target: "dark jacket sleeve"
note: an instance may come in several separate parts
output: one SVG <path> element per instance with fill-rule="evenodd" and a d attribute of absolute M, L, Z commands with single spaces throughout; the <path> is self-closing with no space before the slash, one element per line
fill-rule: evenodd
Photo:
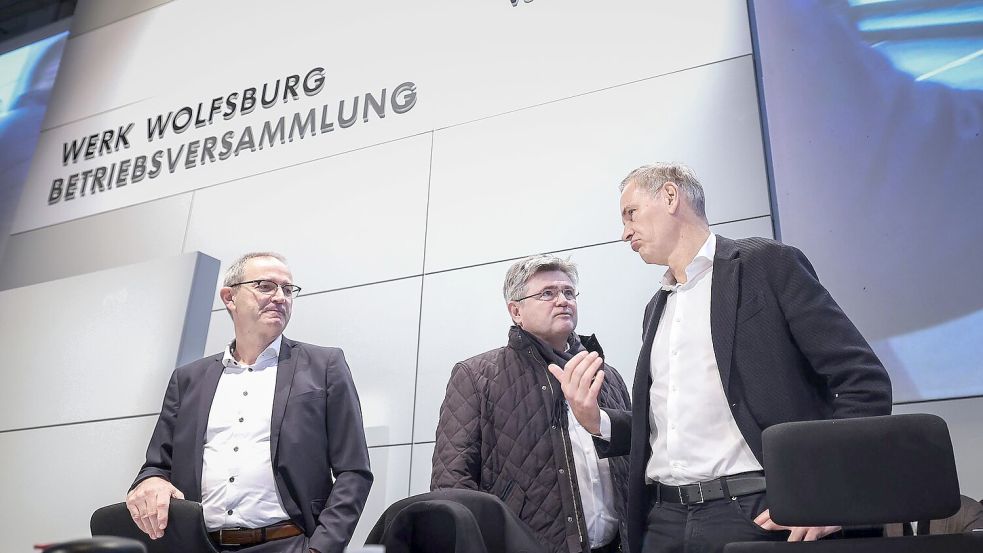
<path fill-rule="evenodd" d="M 445 397 L 440 409 L 433 460 L 431 489 L 450 488 L 480 489 L 481 481 L 481 397 L 469 368 L 459 362 L 454 368 L 446 389 Z"/>
<path fill-rule="evenodd" d="M 777 284 L 781 289 L 776 291 L 791 332 L 799 349 L 817 373 L 825 378 L 833 397 L 833 418 L 844 418 L 890 414 L 892 407 L 892 388 L 887 372 L 865 339 L 819 281 L 811 264 L 801 251 L 791 246 L 781 248 L 784 258 L 782 275 Z"/>
<path fill-rule="evenodd" d="M 602 410 L 607 413 L 611 422 L 611 441 L 606 441 L 599 438 L 594 438 L 595 449 L 600 459 L 628 455 L 631 449 L 631 426 L 632 414 L 630 410 L 605 409 Z"/>
<path fill-rule="evenodd" d="M 166 390 L 160 414 L 146 453 L 146 460 L 130 488 L 131 490 L 144 480 L 151 477 L 160 477 L 170 481 L 171 477 L 172 459 L 174 444 L 174 431 L 181 402 L 178 372 L 174 371 L 171 376 Z"/>
<path fill-rule="evenodd" d="M 322 553 L 341 553 L 350 540 L 367 499 L 373 480 L 363 425 L 360 403 L 348 365 L 341 350 L 333 349 L 327 372 L 326 422 L 328 431 L 328 452 L 335 481 L 324 507 L 318 516 L 318 525 L 309 541 L 310 547 Z"/>

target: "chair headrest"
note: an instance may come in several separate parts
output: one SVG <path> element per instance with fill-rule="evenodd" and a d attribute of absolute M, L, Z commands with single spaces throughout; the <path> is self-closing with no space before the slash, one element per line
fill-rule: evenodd
<path fill-rule="evenodd" d="M 863 525 L 945 518 L 955 513 L 960 507 L 958 480 L 948 428 L 941 418 L 926 413 L 862 418 L 784 423 L 766 429 L 763 434 L 763 457 L 772 519 L 781 524 L 798 526 L 815 525 Z"/>

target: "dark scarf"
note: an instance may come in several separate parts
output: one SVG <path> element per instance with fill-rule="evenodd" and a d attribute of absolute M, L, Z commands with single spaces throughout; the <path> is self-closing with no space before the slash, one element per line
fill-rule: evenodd
<path fill-rule="evenodd" d="M 574 356 L 585 349 L 576 333 L 571 333 L 567 340 L 568 347 L 566 351 L 560 351 L 555 349 L 549 344 L 518 326 L 519 332 L 527 338 L 534 346 L 547 364 L 555 364 L 562 368 Z M 551 424 L 567 426 L 567 405 L 558 381 L 549 372 L 547 376 L 552 382 L 555 393 L 551 414 Z"/>

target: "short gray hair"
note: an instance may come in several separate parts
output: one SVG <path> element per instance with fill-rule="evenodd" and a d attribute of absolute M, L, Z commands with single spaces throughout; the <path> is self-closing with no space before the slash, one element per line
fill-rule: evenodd
<path fill-rule="evenodd" d="M 673 182 L 686 196 L 694 212 L 705 220 L 705 197 L 702 185 L 693 170 L 685 165 L 673 162 L 659 162 L 649 165 L 644 165 L 632 171 L 621 182 L 619 188 L 621 192 L 633 181 L 640 187 L 644 187 L 654 197 L 666 182 Z"/>
<path fill-rule="evenodd" d="M 287 260 L 283 255 L 276 252 L 253 252 L 247 253 L 241 256 L 232 263 L 226 271 L 223 280 L 223 287 L 229 287 L 237 283 L 241 282 L 244 277 L 245 265 L 250 259 L 263 257 L 276 259 L 287 265 Z"/>
<path fill-rule="evenodd" d="M 567 275 L 575 287 L 578 282 L 578 272 L 574 262 L 553 255 L 543 254 L 527 257 L 516 262 L 508 270 L 503 286 L 503 295 L 506 302 L 519 299 L 526 293 L 525 288 L 527 283 L 535 274 L 545 271 L 560 271 Z"/>

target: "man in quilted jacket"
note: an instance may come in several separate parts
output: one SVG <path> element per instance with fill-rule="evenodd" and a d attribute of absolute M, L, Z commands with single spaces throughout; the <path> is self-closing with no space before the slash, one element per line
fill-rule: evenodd
<path fill-rule="evenodd" d="M 431 488 L 472 488 L 496 495 L 533 530 L 550 551 L 559 553 L 623 551 L 628 465 L 625 457 L 598 459 L 591 436 L 570 413 L 559 384 L 546 368 L 551 363 L 563 364 L 581 351 L 602 353 L 595 337 L 578 336 L 575 332 L 577 321 L 577 268 L 572 262 L 548 254 L 519 260 L 508 270 L 502 292 L 513 324 L 506 345 L 455 364 L 441 408 L 433 460 Z M 630 409 L 630 396 L 622 377 L 607 364 L 598 397 L 599 405 L 615 409 Z"/>

